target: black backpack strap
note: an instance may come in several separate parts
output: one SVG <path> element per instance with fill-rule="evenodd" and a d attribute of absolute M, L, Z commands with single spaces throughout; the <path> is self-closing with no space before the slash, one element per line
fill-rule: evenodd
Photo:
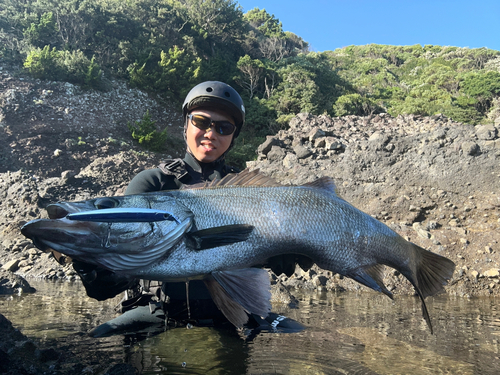
<path fill-rule="evenodd" d="M 183 184 L 188 183 L 191 178 L 186 168 L 186 164 L 182 159 L 178 158 L 179 159 L 171 159 L 166 161 L 158 166 L 163 173 L 167 175 L 172 175 Z"/>

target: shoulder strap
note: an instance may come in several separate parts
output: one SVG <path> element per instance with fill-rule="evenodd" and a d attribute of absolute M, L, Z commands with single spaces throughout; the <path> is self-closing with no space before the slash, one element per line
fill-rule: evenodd
<path fill-rule="evenodd" d="M 162 173 L 168 175 L 172 175 L 183 184 L 187 183 L 190 179 L 190 176 L 186 168 L 185 162 L 182 159 L 179 158 L 175 159 L 171 159 L 166 161 L 158 166 Z"/>

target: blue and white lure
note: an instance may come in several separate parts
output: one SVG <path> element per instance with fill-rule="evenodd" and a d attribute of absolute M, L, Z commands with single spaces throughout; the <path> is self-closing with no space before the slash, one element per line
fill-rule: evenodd
<path fill-rule="evenodd" d="M 102 209 L 68 214 L 66 218 L 70 220 L 79 221 L 101 222 L 116 223 L 150 222 L 165 221 L 173 221 L 180 223 L 176 218 L 166 211 L 154 209 L 138 208 L 128 207 L 130 208 L 116 208 Z"/>

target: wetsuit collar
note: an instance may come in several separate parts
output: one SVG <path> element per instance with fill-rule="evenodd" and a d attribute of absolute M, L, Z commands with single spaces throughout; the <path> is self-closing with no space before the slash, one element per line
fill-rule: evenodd
<path fill-rule="evenodd" d="M 213 162 L 207 163 L 203 163 L 199 161 L 187 150 L 184 160 L 188 168 L 190 168 L 196 173 L 201 175 L 201 180 L 205 181 L 209 180 L 213 180 L 215 178 L 222 178 L 221 173 L 225 164 L 224 158 L 220 158 Z M 196 177 L 195 180 L 199 180 Z"/>

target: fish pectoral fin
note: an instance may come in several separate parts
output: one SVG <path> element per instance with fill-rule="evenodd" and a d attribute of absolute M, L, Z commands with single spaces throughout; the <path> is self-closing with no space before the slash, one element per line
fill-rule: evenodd
<path fill-rule="evenodd" d="M 382 292 L 392 299 L 393 299 L 392 293 L 387 289 L 382 280 L 383 276 L 383 265 L 377 264 L 372 266 L 364 268 L 360 268 L 346 275 L 347 276 L 364 285 L 376 291 Z"/>
<path fill-rule="evenodd" d="M 248 313 L 256 314 L 263 317 L 267 316 L 271 308 L 270 300 L 271 296 L 269 275 L 267 271 L 259 268 L 248 268 L 239 270 L 223 271 L 214 271 L 209 278 L 204 281 L 214 301 L 217 306 L 232 324 L 240 329 L 248 320 Z"/>
<path fill-rule="evenodd" d="M 210 228 L 194 231 L 186 234 L 186 242 L 188 246 L 196 250 L 203 250 L 221 246 L 224 246 L 244 241 L 246 241 L 254 229 L 255 226 L 243 224 L 237 224 L 233 225 L 229 225 Z"/>

